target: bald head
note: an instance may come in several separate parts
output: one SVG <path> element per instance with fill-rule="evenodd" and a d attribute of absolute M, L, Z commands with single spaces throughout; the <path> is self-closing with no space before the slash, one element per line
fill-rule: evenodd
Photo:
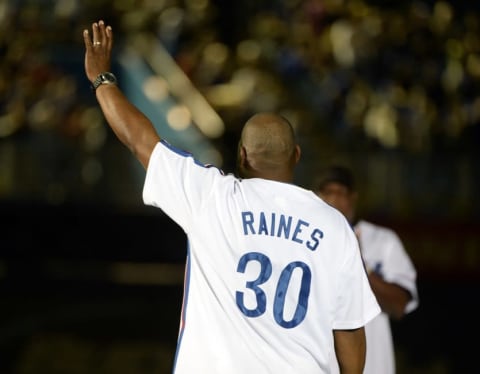
<path fill-rule="evenodd" d="M 284 117 L 271 113 L 260 113 L 251 117 L 245 124 L 241 134 L 238 152 L 238 171 L 241 177 L 245 178 L 256 177 L 290 182 L 293 178 L 293 170 L 300 156 L 300 150 L 296 143 L 294 131 L 291 125 Z"/>

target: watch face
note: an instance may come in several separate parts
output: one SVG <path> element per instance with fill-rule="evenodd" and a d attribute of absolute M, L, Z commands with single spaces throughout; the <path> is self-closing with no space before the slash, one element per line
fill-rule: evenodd
<path fill-rule="evenodd" d="M 94 91 L 102 84 L 116 84 L 117 80 L 114 74 L 110 72 L 104 72 L 100 74 L 99 74 L 97 78 L 92 83 L 91 87 Z"/>
<path fill-rule="evenodd" d="M 116 83 L 116 78 L 112 73 L 108 72 L 102 74 L 102 81 L 106 82 L 115 83 Z"/>

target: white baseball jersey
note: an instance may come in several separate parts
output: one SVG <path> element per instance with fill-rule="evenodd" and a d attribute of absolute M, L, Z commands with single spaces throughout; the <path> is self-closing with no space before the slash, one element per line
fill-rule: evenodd
<path fill-rule="evenodd" d="M 419 301 L 416 284 L 416 271 L 411 260 L 397 234 L 391 229 L 360 220 L 355 226 L 359 239 L 365 266 L 383 277 L 385 281 L 400 285 L 411 293 L 412 298 L 406 306 L 405 312 L 408 313 L 417 308 Z M 389 317 L 386 313 L 382 312 L 365 326 L 367 345 L 367 350 L 364 374 L 394 374 L 396 370 L 395 355 Z M 339 372 L 337 367 L 334 372 Z"/>
<path fill-rule="evenodd" d="M 255 178 L 242 180 L 230 175 L 225 175 L 215 168 L 203 166 L 186 153 L 175 149 L 163 140 L 154 149 L 148 167 L 143 193 L 144 204 L 159 207 L 185 231 L 189 245 L 187 259 L 183 305 L 174 370 L 175 374 L 199 374 L 330 373 L 330 359 L 335 356 L 332 329 L 352 329 L 362 326 L 379 314 L 380 310 L 365 273 L 355 235 L 343 215 L 325 203 L 312 192 L 291 184 Z"/>

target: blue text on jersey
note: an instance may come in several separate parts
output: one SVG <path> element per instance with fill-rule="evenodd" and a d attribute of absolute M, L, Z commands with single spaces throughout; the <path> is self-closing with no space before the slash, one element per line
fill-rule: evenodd
<path fill-rule="evenodd" d="M 263 235 L 281 237 L 288 239 L 300 244 L 305 244 L 306 247 L 312 251 L 316 249 L 320 241 L 324 235 L 322 231 L 318 228 L 310 229 L 310 235 L 307 235 L 307 240 L 303 239 L 305 238 L 304 229 L 310 228 L 310 223 L 304 220 L 295 218 L 281 214 L 277 214 L 273 212 L 269 215 L 265 214 L 265 212 L 260 212 L 256 218 L 252 211 L 244 211 L 241 213 L 242 219 L 243 231 L 244 235 Z"/>

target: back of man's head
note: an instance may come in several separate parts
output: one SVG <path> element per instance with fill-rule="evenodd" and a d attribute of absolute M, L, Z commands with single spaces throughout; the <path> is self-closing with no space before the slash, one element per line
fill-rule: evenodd
<path fill-rule="evenodd" d="M 246 122 L 242 131 L 238 152 L 238 169 L 240 176 L 245 178 L 256 177 L 285 181 L 290 181 L 293 177 L 293 170 L 300 156 L 300 151 L 297 145 L 293 128 L 289 121 L 285 118 L 279 115 L 272 113 L 260 113 L 254 115 Z"/>

